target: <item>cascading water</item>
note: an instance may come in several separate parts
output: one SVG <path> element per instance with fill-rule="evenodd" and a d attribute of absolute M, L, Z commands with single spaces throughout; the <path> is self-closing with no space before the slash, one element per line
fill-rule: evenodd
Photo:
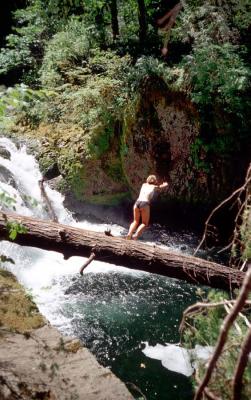
<path fill-rule="evenodd" d="M 93 261 L 86 269 L 82 278 L 77 272 L 86 259 L 79 257 L 72 257 L 66 261 L 61 254 L 17 245 L 9 242 L 0 242 L 0 253 L 12 258 L 16 264 L 5 263 L 4 267 L 12 271 L 23 285 L 31 291 L 40 310 L 50 322 L 64 333 L 77 336 L 96 356 L 101 363 L 111 368 L 113 372 L 125 382 L 130 382 L 129 386 L 137 385 L 148 399 L 188 399 L 192 397 L 191 382 L 175 368 L 175 355 L 172 362 L 173 367 L 164 368 L 160 361 L 166 366 L 164 346 L 157 345 L 158 355 L 154 357 L 153 345 L 179 342 L 178 327 L 183 310 L 196 299 L 196 287 L 179 281 L 155 275 L 130 270 L 110 264 Z M 0 191 L 15 199 L 15 211 L 19 214 L 44 218 L 49 218 L 40 193 L 39 182 L 41 175 L 34 157 L 26 152 L 25 146 L 18 147 L 8 139 L 0 137 L 0 146 L 8 150 L 11 159 L 0 156 Z M 75 225 L 95 231 L 104 231 L 108 224 L 96 224 L 86 221 L 76 222 L 70 213 L 63 207 L 63 196 L 46 185 L 46 192 L 61 223 Z M 172 248 L 177 250 L 184 241 L 184 235 L 175 238 L 168 236 Z M 122 227 L 114 224 L 108 227 L 118 234 L 125 233 Z M 162 238 L 167 237 L 167 233 L 162 230 Z M 153 358 L 148 358 L 149 353 L 153 353 Z M 1 208 L 6 209 L 6 205 Z"/>

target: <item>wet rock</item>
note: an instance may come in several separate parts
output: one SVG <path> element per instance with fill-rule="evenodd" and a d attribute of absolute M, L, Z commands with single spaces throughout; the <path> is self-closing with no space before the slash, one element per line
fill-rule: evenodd
<path fill-rule="evenodd" d="M 63 183 L 63 179 L 62 175 L 60 175 L 56 177 L 47 181 L 48 186 L 52 189 L 55 190 L 59 190 L 60 192 L 62 181 Z"/>
<path fill-rule="evenodd" d="M 0 269 L 0 288 L 1 300 L 3 305 L 0 311 L 1 328 L 0 343 L 1 348 L 0 357 L 0 399 L 10 400 L 17 399 L 21 400 L 40 399 L 62 400 L 77 399 L 100 400 L 132 400 L 133 398 L 123 383 L 107 368 L 102 367 L 88 350 L 82 346 L 78 339 L 63 336 L 43 319 L 35 305 L 27 296 L 12 274 Z M 20 309 L 16 309 L 18 304 Z"/>
<path fill-rule="evenodd" d="M 59 172 L 58 164 L 56 163 L 54 163 L 44 172 L 43 177 L 46 180 L 50 180 L 59 176 L 60 174 L 60 170 Z"/>
<path fill-rule="evenodd" d="M 191 169 L 191 146 L 195 139 L 199 133 L 199 117 L 196 109 L 186 96 L 181 93 L 175 93 L 170 91 L 166 85 L 160 81 L 158 86 L 156 80 L 148 81 L 147 87 L 142 88 L 141 96 L 134 116 L 129 115 L 124 132 L 124 144 L 126 151 L 122 152 L 122 160 L 123 169 L 131 189 L 136 193 L 149 174 L 156 174 L 161 180 L 169 180 L 168 196 L 176 198 L 190 198 L 191 194 L 187 185 L 187 177 L 188 173 Z"/>
<path fill-rule="evenodd" d="M 9 184 L 15 188 L 17 187 L 14 176 L 13 175 L 5 166 L 1 165 L 0 166 L 0 181 L 5 183 L 8 184 Z"/>
<path fill-rule="evenodd" d="M 4 146 L 0 146 L 0 156 L 3 158 L 10 160 L 11 156 L 11 154 Z"/>
<path fill-rule="evenodd" d="M 81 348 L 81 344 L 79 340 L 78 339 L 75 339 L 71 340 L 69 342 L 65 343 L 64 347 L 66 351 L 70 352 L 75 353 Z"/>
<path fill-rule="evenodd" d="M 73 351 L 64 350 L 58 351 L 56 348 L 61 339 L 61 335 L 52 327 L 47 325 L 32 332 L 30 338 L 27 338 L 23 335 L 12 333 L 7 334 L 1 339 L 0 372 L 1 387 L 0 388 L 0 397 L 9 400 L 16 398 L 23 400 L 28 400 L 38 398 L 60 400 L 76 399 L 103 400 L 107 399 L 112 400 L 130 400 L 134 398 L 128 391 L 123 383 L 116 378 L 109 369 L 102 367 L 95 359 L 88 350 L 80 346 Z"/>

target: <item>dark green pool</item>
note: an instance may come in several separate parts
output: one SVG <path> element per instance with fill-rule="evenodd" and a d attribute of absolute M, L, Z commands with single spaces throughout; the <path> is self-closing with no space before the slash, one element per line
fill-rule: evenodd
<path fill-rule="evenodd" d="M 129 382 L 128 387 L 131 391 L 135 384 L 149 400 L 154 399 L 187 400 L 192 399 L 192 385 L 190 379 L 178 373 L 169 371 L 162 366 L 160 361 L 145 356 L 142 350 L 147 342 L 151 345 L 179 342 L 178 326 L 184 309 L 189 305 L 196 301 L 196 287 L 183 282 L 155 275 L 143 273 L 120 273 L 113 272 L 97 274 L 90 273 L 74 279 L 66 291 L 67 301 L 62 311 L 66 317 L 72 316 L 72 326 L 75 335 L 81 338 L 83 342 L 96 356 L 103 365 L 110 367 L 115 374 L 125 382 Z M 133 389 L 133 393 L 137 399 L 143 397 Z"/>

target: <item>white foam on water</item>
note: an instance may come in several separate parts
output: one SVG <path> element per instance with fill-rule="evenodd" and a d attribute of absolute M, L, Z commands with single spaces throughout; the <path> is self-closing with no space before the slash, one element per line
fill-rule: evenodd
<path fill-rule="evenodd" d="M 212 354 L 214 349 L 214 348 L 210 346 L 206 346 L 196 345 L 194 349 L 187 349 L 175 344 L 165 344 L 167 345 L 158 344 L 154 346 L 150 346 L 148 342 L 144 342 L 145 348 L 141 351 L 148 357 L 154 359 L 160 360 L 162 365 L 168 370 L 182 374 L 188 377 L 192 375 L 199 361 L 206 363 Z"/>
<path fill-rule="evenodd" d="M 170 344 L 164 345 L 158 344 L 155 346 L 151 346 L 146 342 L 146 347 L 142 350 L 144 354 L 148 357 L 155 359 L 160 360 L 162 365 L 169 370 L 182 374 L 186 376 L 190 376 L 193 374 L 194 370 L 191 364 L 190 360 L 190 356 L 188 350 L 174 344 Z"/>

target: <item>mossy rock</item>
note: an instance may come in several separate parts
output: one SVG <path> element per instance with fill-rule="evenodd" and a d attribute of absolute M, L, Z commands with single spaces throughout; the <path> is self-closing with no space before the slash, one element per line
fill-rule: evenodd
<path fill-rule="evenodd" d="M 14 275 L 4 269 L 0 269 L 0 316 L 1 326 L 5 329 L 14 332 L 22 333 L 29 332 L 34 329 L 41 327 L 45 325 L 45 321 L 31 297 L 18 282 Z"/>
<path fill-rule="evenodd" d="M 160 179 L 169 180 L 169 195 L 178 198 L 189 198 L 193 193 L 188 190 L 187 184 L 189 180 L 193 179 L 193 173 L 188 174 L 188 169 L 192 170 L 192 161 L 190 156 L 192 143 L 199 134 L 200 127 L 199 122 L 199 116 L 196 109 L 186 96 L 181 93 L 171 91 L 162 80 L 157 85 L 156 78 L 148 81 L 146 87 L 142 87 L 140 92 L 132 104 L 128 106 L 125 116 L 123 135 L 121 143 L 121 158 L 123 171 L 126 177 L 131 190 L 136 193 L 149 174 L 156 174 Z"/>

